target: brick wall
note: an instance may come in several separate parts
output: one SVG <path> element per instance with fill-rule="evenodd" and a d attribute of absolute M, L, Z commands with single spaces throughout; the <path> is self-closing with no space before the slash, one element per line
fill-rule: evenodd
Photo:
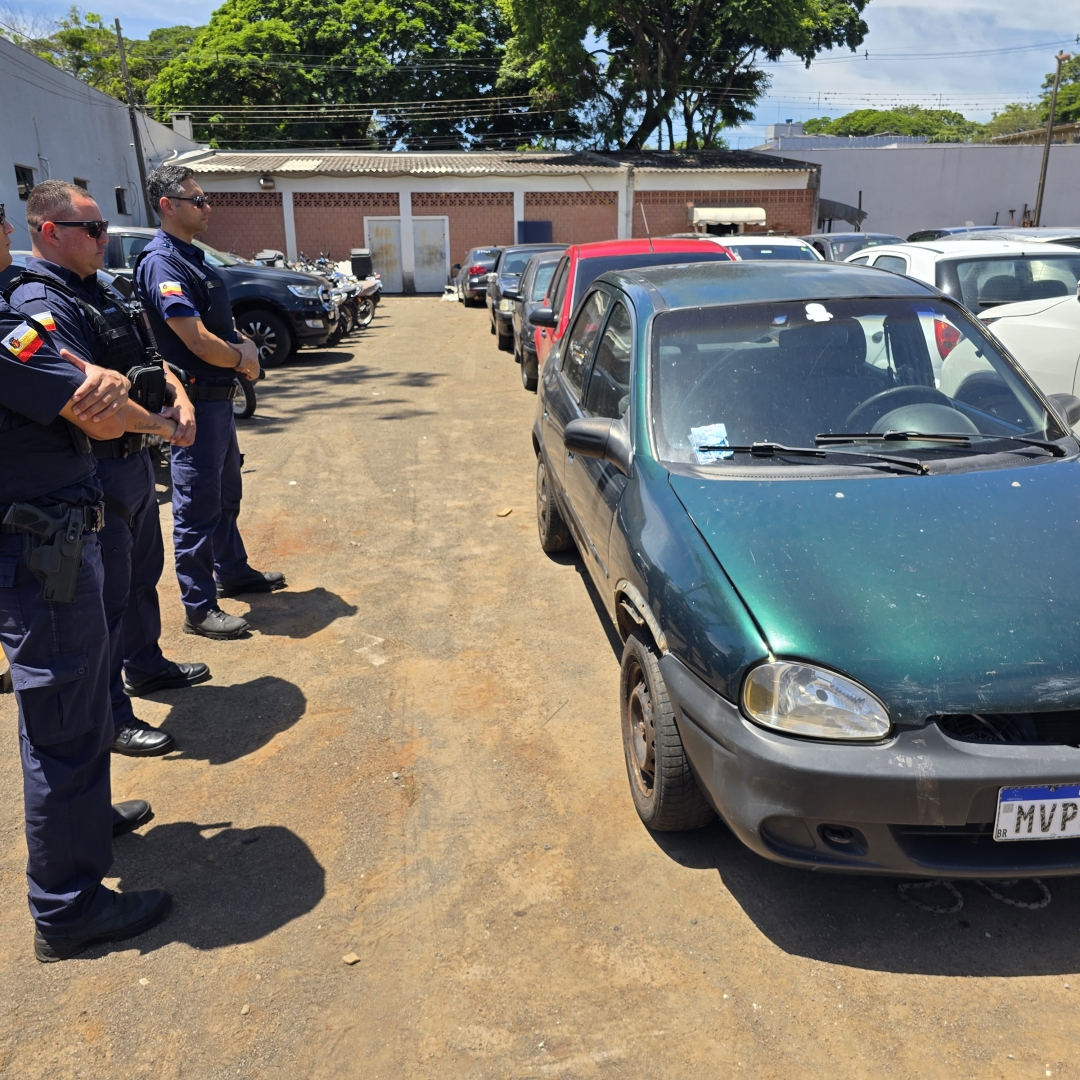
<path fill-rule="evenodd" d="M 348 260 L 350 249 L 365 247 L 364 216 L 399 217 L 399 198 L 397 192 L 296 192 L 293 197 L 294 217 L 298 252 L 315 259 L 321 252 L 336 261 Z"/>
<path fill-rule="evenodd" d="M 244 258 L 249 258 L 257 251 L 269 248 L 285 252 L 286 245 L 282 201 L 280 192 L 210 192 L 212 204 L 208 231 L 199 238 L 208 245 L 227 252 L 232 251 Z"/>
<path fill-rule="evenodd" d="M 552 224 L 552 240 L 557 243 L 573 244 L 615 239 L 618 233 L 618 192 L 525 192 L 525 220 L 550 220 Z"/>
<path fill-rule="evenodd" d="M 413 192 L 412 197 L 412 216 L 446 216 L 449 220 L 449 240 L 451 264 L 461 262 L 472 247 L 509 244 L 515 241 L 515 228 L 512 192 Z"/>
<path fill-rule="evenodd" d="M 813 209 L 814 192 L 810 189 L 782 189 L 776 190 L 698 191 L 639 191 L 635 193 L 635 206 L 633 220 L 633 236 L 645 238 L 646 232 L 640 207 L 644 208 L 653 237 L 690 231 L 687 206 L 718 207 L 724 206 L 761 207 L 767 212 L 765 227 L 747 226 L 745 232 L 772 231 L 800 235 L 814 232 Z"/>

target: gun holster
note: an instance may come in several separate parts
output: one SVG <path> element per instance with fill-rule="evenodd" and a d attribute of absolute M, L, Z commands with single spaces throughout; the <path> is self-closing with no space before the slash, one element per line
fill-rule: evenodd
<path fill-rule="evenodd" d="M 129 398 L 153 414 L 157 414 L 166 403 L 167 387 L 163 366 L 154 363 L 132 367 L 127 373 L 131 386 Z"/>
<path fill-rule="evenodd" d="M 31 570 L 42 582 L 41 597 L 48 601 L 67 603 L 73 602 L 81 566 L 85 532 L 98 532 L 104 523 L 104 509 L 101 503 L 90 506 L 71 508 L 63 504 L 54 510 L 44 510 L 30 504 L 11 504 L 3 518 L 4 531 L 26 534 L 28 543 L 27 562 Z"/>

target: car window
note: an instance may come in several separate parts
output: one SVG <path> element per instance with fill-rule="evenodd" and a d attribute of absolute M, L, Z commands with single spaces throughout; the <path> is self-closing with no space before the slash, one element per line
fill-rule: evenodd
<path fill-rule="evenodd" d="M 763 243 L 756 244 L 740 243 L 731 246 L 740 260 L 788 260 L 819 261 L 808 245 L 782 245 Z"/>
<path fill-rule="evenodd" d="M 1044 299 L 1075 294 L 1080 277 L 1080 254 L 1074 255 L 1037 255 L 1002 258 L 957 260 L 954 264 L 959 282 L 961 301 L 971 310 L 978 311 L 1001 304 L 1029 300 Z"/>
<path fill-rule="evenodd" d="M 903 274 L 907 274 L 907 262 L 906 258 L 894 255 L 880 255 L 874 261 L 872 265 L 876 268 L 895 273 Z"/>
<path fill-rule="evenodd" d="M 559 264 L 554 280 L 551 297 L 551 307 L 556 316 L 560 315 L 565 297 L 566 284 L 568 279 L 567 271 L 569 260 L 564 258 Z"/>
<path fill-rule="evenodd" d="M 580 296 L 600 275 L 609 271 L 679 264 L 720 261 L 730 261 L 730 256 L 718 246 L 708 243 L 703 243 L 689 251 L 650 252 L 593 257 L 579 260 L 575 274 L 574 296 Z"/>
<path fill-rule="evenodd" d="M 834 254 L 834 260 L 842 261 L 852 254 L 865 248 L 889 244 L 905 242 L 898 236 L 868 237 L 863 235 L 841 240 L 834 239 L 830 241 Z"/>
<path fill-rule="evenodd" d="M 542 301 L 547 294 L 547 289 L 552 279 L 557 264 L 539 264 L 536 269 L 528 296 L 529 301 Z"/>
<path fill-rule="evenodd" d="M 865 264 L 868 262 L 869 256 L 860 256 L 860 257 L 850 260 L 852 264 Z"/>
<path fill-rule="evenodd" d="M 122 234 L 120 238 L 123 264 L 127 268 L 133 268 L 138 254 L 145 248 L 152 238 L 151 236 L 146 236 L 126 234 Z"/>
<path fill-rule="evenodd" d="M 1012 364 L 975 320 L 949 303 L 932 298 L 860 299 L 784 302 L 698 308 L 658 313 L 653 327 L 649 398 L 655 446 L 662 459 L 680 462 L 710 463 L 725 460 L 721 451 L 702 451 L 701 446 L 743 445 L 766 440 L 791 446 L 814 447 L 817 435 L 898 431 L 969 435 L 974 453 L 984 444 L 976 436 L 1033 435 L 1059 430 Z M 852 452 L 882 450 L 880 443 L 851 445 Z M 889 453 L 904 452 L 910 443 L 889 443 Z M 745 467 L 750 459 L 740 454 L 737 463 Z"/>
<path fill-rule="evenodd" d="M 584 372 L 590 358 L 607 306 L 609 297 L 602 289 L 596 289 L 585 299 L 561 348 L 560 369 L 569 384 L 577 391 L 581 390 Z"/>
<path fill-rule="evenodd" d="M 613 308 L 599 346 L 589 379 L 585 400 L 585 410 L 595 416 L 621 420 L 629 403 L 629 385 L 632 344 L 632 324 L 627 308 L 620 302 L 616 302 Z"/>
<path fill-rule="evenodd" d="M 501 259 L 499 265 L 499 270 L 500 274 L 521 274 L 527 264 L 533 253 L 529 251 L 520 251 L 507 253 Z"/>
<path fill-rule="evenodd" d="M 829 253 L 824 242 L 818 241 L 814 241 L 813 245 L 818 252 L 825 258 L 828 259 Z"/>

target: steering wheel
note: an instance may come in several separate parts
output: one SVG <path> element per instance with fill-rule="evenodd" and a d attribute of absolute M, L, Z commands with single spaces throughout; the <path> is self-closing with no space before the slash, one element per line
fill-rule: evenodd
<path fill-rule="evenodd" d="M 936 404 L 952 407 L 950 399 L 943 393 L 935 388 L 923 385 L 898 386 L 875 394 L 856 407 L 845 419 L 845 427 L 848 432 L 855 433 L 870 430 L 874 423 L 889 412 L 908 405 L 921 404 Z"/>

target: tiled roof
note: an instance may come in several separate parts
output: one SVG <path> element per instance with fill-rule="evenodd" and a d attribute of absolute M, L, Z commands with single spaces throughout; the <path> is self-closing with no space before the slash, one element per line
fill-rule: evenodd
<path fill-rule="evenodd" d="M 637 155 L 607 154 L 587 151 L 538 153 L 522 152 L 469 152 L 447 153 L 407 152 L 364 153 L 335 151 L 249 152 L 218 150 L 184 156 L 184 162 L 199 174 L 388 175 L 436 176 L 441 175 L 467 176 L 573 174 L 584 172 L 622 172 L 628 165 L 643 171 L 757 171 L 772 172 L 805 171 L 814 165 L 745 151 L 704 151 L 693 153 L 645 152 Z"/>

